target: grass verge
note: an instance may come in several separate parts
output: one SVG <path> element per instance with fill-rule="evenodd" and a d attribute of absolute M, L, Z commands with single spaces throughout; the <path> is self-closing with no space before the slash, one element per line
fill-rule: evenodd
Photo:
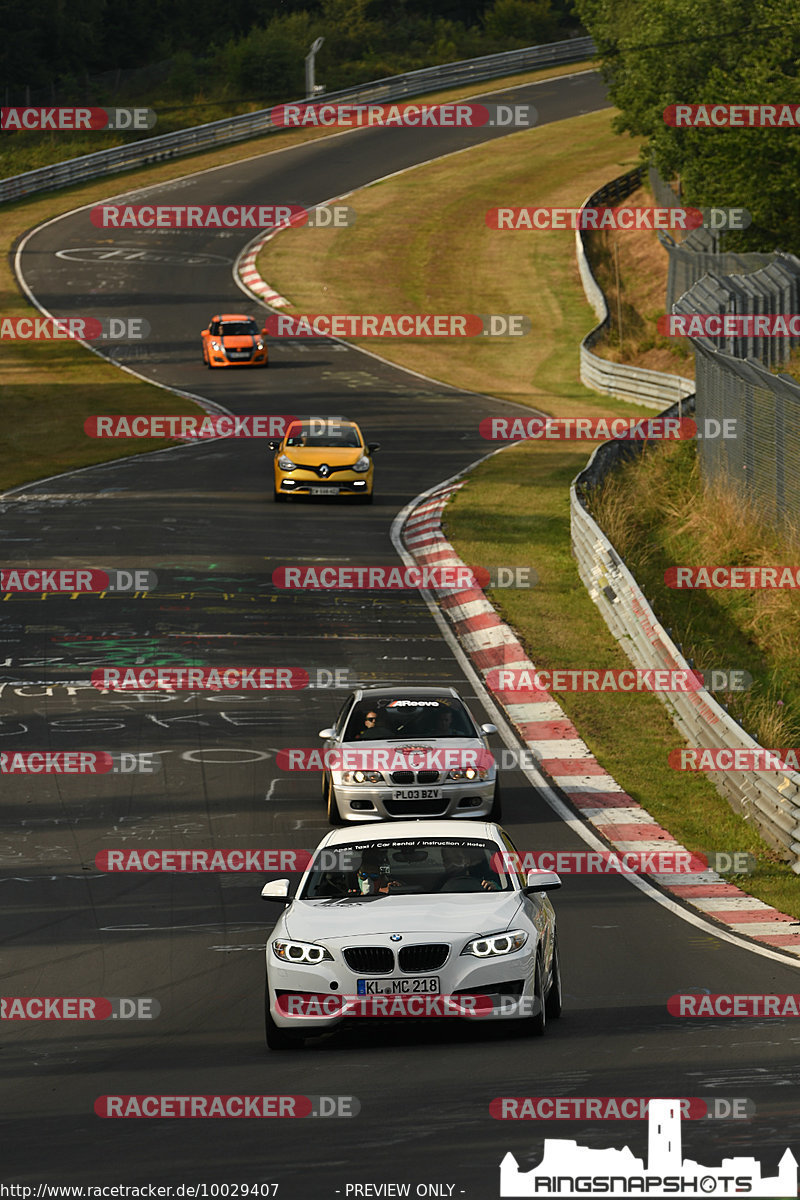
<path fill-rule="evenodd" d="M 0 491 L 62 471 L 153 451 L 171 443 L 161 440 L 100 441 L 87 438 L 83 430 L 84 419 L 99 412 L 126 414 L 147 413 L 155 415 L 184 414 L 197 411 L 195 403 L 128 375 L 75 342 L 3 342 L 0 359 L 0 407 L 4 430 L 0 445 Z M 0 313 L 4 317 L 29 316 L 34 311 L 17 284 L 13 269 L 13 250 L 26 232 L 53 217 L 122 192 L 183 177 L 196 172 L 283 149 L 330 135 L 335 131 L 301 130 L 272 134 L 240 144 L 14 202 L 0 209 Z M 422 98 L 441 102 L 587 69 L 593 64 L 581 63 L 473 85 Z M 199 353 L 199 341 L 194 328 L 186 333 L 194 352 Z M 70 155 L 81 152 L 76 141 L 70 141 Z M 103 148 L 93 138 L 86 151 Z"/>
<path fill-rule="evenodd" d="M 588 233 L 587 252 L 595 277 L 606 295 L 609 311 L 610 323 L 604 338 L 592 347 L 594 353 L 609 360 L 694 379 L 694 355 L 688 338 L 668 338 L 657 331 L 656 322 L 666 311 L 665 303 L 669 256 L 655 232 L 606 230 Z M 647 186 L 639 188 L 617 207 L 651 207 L 656 202 Z"/>
<path fill-rule="evenodd" d="M 577 342 L 596 323 L 581 289 L 571 233 L 492 232 L 484 227 L 484 212 L 497 204 L 577 205 L 595 188 L 634 164 L 637 150 L 611 133 L 608 111 L 546 126 L 405 173 L 359 192 L 349 200 L 359 213 L 358 224 L 343 237 L 341 231 L 317 231 L 291 230 L 270 241 L 259 259 L 262 274 L 303 312 L 523 312 L 532 319 L 533 337 L 496 343 L 362 343 L 388 359 L 462 387 L 485 391 L 562 416 L 609 414 L 641 415 L 644 410 L 588 391 L 579 384 Z M 481 464 L 446 509 L 446 532 L 464 561 L 535 566 L 541 583 L 530 591 L 489 593 L 494 604 L 516 631 L 534 662 L 543 667 L 622 667 L 630 664 L 587 595 L 571 556 L 568 485 L 588 460 L 585 444 L 533 442 L 519 445 Z M 800 884 L 788 866 L 777 859 L 704 777 L 670 771 L 666 756 L 681 740 L 660 702 L 653 696 L 566 694 L 558 698 L 599 761 L 635 799 L 692 851 L 744 850 L 756 856 L 756 873 L 735 878 L 743 889 L 786 912 L 800 917 Z"/>
<path fill-rule="evenodd" d="M 748 692 L 725 694 L 729 711 L 759 743 L 768 747 L 792 747 L 800 737 L 800 671 L 796 651 L 800 636 L 800 596 L 793 590 L 689 590 L 669 588 L 664 584 L 664 569 L 673 565 L 712 565 L 722 561 L 740 567 L 800 562 L 800 533 L 788 527 L 779 532 L 727 486 L 702 482 L 694 442 L 657 446 L 611 475 L 591 498 L 593 513 L 636 578 L 665 627 L 680 629 L 684 653 L 700 670 L 728 667 L 749 672 L 755 681 Z M 721 647 L 725 647 L 726 661 L 720 660 Z"/>

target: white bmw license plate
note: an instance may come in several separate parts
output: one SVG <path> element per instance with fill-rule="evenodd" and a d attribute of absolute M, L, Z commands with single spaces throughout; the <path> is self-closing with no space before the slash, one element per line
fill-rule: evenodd
<path fill-rule="evenodd" d="M 317 487 L 311 486 L 309 490 L 311 495 L 338 495 L 340 489 L 337 487 Z"/>
<path fill-rule="evenodd" d="M 438 799 L 442 798 L 442 788 L 407 788 L 405 789 L 394 789 L 393 796 L 393 800 L 409 800 Z"/>
<path fill-rule="evenodd" d="M 423 994 L 440 994 L 440 977 L 436 976 L 429 977 L 373 979 L 358 979 L 357 984 L 357 995 Z"/>

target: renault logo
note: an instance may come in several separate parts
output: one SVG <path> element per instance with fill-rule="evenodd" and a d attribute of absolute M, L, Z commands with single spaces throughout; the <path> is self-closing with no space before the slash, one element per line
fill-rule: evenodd
<path fill-rule="evenodd" d="M 320 477 L 325 478 L 330 474 L 330 467 L 326 464 L 321 464 L 319 468 L 319 473 Z"/>

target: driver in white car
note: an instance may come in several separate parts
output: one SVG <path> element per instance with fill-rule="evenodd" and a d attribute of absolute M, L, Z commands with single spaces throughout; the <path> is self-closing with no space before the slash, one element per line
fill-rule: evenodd
<path fill-rule="evenodd" d="M 441 891 L 479 890 L 493 891 L 500 890 L 500 880 L 487 863 L 485 853 L 479 848 L 474 849 L 461 845 L 454 845 L 442 847 L 442 859 L 445 870 L 439 889 Z"/>

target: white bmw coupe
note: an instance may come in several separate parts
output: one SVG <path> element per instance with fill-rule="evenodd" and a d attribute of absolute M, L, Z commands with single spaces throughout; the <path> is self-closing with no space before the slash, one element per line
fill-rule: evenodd
<path fill-rule="evenodd" d="M 468 829 L 449 820 L 397 821 L 332 831 L 320 843 L 292 899 L 287 878 L 265 884 L 261 896 L 286 906 L 266 942 L 266 1041 L 271 1050 L 299 1047 L 305 1038 L 331 1030 L 345 1020 L 373 1017 L 468 1017 L 474 1019 L 509 1019 L 524 1022 L 530 1034 L 543 1034 L 547 1020 L 561 1013 L 561 980 L 555 912 L 546 893 L 561 886 L 558 875 L 548 872 L 522 872 L 518 853 L 504 829 L 492 822 L 471 822 Z"/>

